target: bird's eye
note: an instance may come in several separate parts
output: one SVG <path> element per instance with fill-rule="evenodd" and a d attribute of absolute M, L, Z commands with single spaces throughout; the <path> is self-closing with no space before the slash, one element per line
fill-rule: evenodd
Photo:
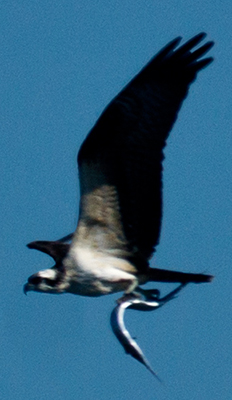
<path fill-rule="evenodd" d="M 56 281 L 48 278 L 46 278 L 39 276 L 36 275 L 35 277 L 34 275 L 32 276 L 28 279 L 28 283 L 34 285 L 34 286 L 38 286 L 39 284 L 44 283 L 49 286 L 52 287 L 54 287 L 56 283 Z"/>
<path fill-rule="evenodd" d="M 53 287 L 55 286 L 56 282 L 57 281 L 46 278 L 43 278 L 43 282 L 45 282 L 48 286 Z"/>

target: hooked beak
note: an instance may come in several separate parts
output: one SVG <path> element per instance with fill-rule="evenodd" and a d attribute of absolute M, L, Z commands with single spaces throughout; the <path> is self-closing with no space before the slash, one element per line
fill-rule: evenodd
<path fill-rule="evenodd" d="M 31 290 L 30 285 L 31 284 L 27 283 L 23 286 L 23 291 L 26 296 L 27 294 L 27 292 Z"/>
<path fill-rule="evenodd" d="M 38 274 L 34 274 L 32 275 L 28 278 L 28 279 L 27 283 L 23 286 L 23 291 L 26 296 L 27 294 L 28 291 L 32 291 L 35 290 L 35 284 L 42 279 L 39 276 L 38 278 Z"/>
<path fill-rule="evenodd" d="M 30 289 L 29 290 L 29 286 L 27 282 L 23 287 L 23 292 L 26 296 L 27 294 L 27 293 Z"/>

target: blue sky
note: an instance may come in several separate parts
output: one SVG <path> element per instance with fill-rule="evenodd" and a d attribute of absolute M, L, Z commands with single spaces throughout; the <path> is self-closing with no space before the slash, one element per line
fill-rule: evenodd
<path fill-rule="evenodd" d="M 232 351 L 231 344 L 232 225 L 231 134 L 231 62 L 232 46 L 231 27 L 232 1 L 200 1 L 102 0 L 94 1 L 9 0 L 1 4 L 0 23 L 0 36 L 1 178 L 1 289 L 2 305 L 0 315 L 2 334 L 0 338 L 1 386 L 1 399 L 66 400 L 82 399 L 121 400 L 135 399 L 184 400 L 229 400 L 232 391 L 231 376 Z M 161 241 L 151 265 L 172 269 L 215 274 L 215 281 L 209 285 L 189 285 L 176 300 L 154 313 L 130 311 L 126 314 L 127 325 L 164 383 L 157 382 L 143 366 L 125 354 L 111 332 L 109 317 L 117 295 L 94 299 L 68 295 L 56 296 L 34 293 L 24 296 L 22 288 L 28 276 L 40 269 L 51 267 L 53 261 L 44 255 L 26 248 L 26 243 L 38 239 L 54 240 L 75 230 L 78 213 L 79 194 L 76 165 L 76 154 L 84 138 L 106 105 L 164 44 L 180 35 L 187 39 L 201 31 L 206 31 L 210 40 L 215 40 L 216 44 L 210 54 L 215 56 L 215 62 L 200 74 L 185 102 L 168 142 L 164 167 L 164 215 Z M 156 284 L 165 294 L 172 286 Z"/>

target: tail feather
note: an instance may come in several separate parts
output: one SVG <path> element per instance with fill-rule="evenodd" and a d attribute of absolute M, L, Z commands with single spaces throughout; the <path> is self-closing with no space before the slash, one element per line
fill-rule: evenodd
<path fill-rule="evenodd" d="M 175 271 L 171 271 L 157 268 L 149 268 L 148 274 L 149 276 L 149 281 L 165 282 L 169 282 L 169 283 L 173 282 L 186 283 L 205 283 L 210 282 L 215 278 L 211 275 L 192 273 L 188 273 Z"/>

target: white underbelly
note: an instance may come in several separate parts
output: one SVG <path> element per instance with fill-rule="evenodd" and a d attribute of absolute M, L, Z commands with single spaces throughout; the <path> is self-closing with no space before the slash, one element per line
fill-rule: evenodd
<path fill-rule="evenodd" d="M 67 268 L 67 272 L 70 284 L 70 285 L 67 291 L 76 294 L 86 296 L 99 296 L 116 292 L 124 291 L 128 290 L 131 286 L 136 286 L 137 280 L 134 274 L 137 270 L 128 262 L 120 258 L 103 254 L 99 252 L 87 249 L 79 248 L 72 248 L 68 256 L 64 261 L 64 264 Z"/>

